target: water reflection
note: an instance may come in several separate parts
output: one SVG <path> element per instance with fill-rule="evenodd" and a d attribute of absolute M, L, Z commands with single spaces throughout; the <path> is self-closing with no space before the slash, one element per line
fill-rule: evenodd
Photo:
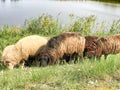
<path fill-rule="evenodd" d="M 16 2 L 17 1 L 21 1 L 19 0 L 10 0 L 9 1 L 13 2 L 12 1 Z M 8 1 L 8 0 L 1 0 L 1 2 L 5 2 Z"/>
<path fill-rule="evenodd" d="M 94 15 L 96 16 L 98 21 L 105 21 L 110 22 L 116 19 L 119 19 L 120 17 L 120 4 L 107 3 L 95 1 L 85 0 L 73 1 L 69 1 L 51 0 L 0 0 L 0 2 L 4 2 L 2 3 L 0 3 L 0 26 L 5 24 L 10 25 L 23 25 L 25 20 L 26 19 L 35 18 L 39 16 L 44 14 L 48 15 L 52 15 L 55 19 L 56 17 L 60 23 L 65 24 L 69 24 L 70 20 L 69 14 L 72 14 L 76 16 L 82 17 L 91 16 L 89 15 Z"/>
<path fill-rule="evenodd" d="M 5 2 L 7 0 L 1 0 L 1 2 Z"/>
<path fill-rule="evenodd" d="M 20 1 L 18 0 L 10 0 L 13 1 Z"/>

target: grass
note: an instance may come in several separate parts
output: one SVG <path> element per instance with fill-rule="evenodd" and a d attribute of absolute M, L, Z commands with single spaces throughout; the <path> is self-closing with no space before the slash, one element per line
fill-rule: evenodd
<path fill-rule="evenodd" d="M 0 88 L 3 90 L 39 90 L 80 90 L 89 90 L 91 87 L 91 89 L 94 87 L 98 88 L 101 87 L 108 88 L 114 90 L 119 89 L 120 87 L 120 56 L 118 55 L 110 55 L 106 61 L 102 59 L 100 60 L 102 61 L 91 61 L 87 59 L 83 62 L 82 63 L 80 62 L 76 64 L 67 64 L 61 65 L 57 64 L 53 66 L 43 67 L 45 68 L 40 67 L 36 67 L 26 68 L 22 69 L 18 68 L 15 69 L 10 71 L 8 70 L 2 70 L 0 73 L 1 78 L 0 79 Z"/>
<path fill-rule="evenodd" d="M 96 60 L 95 61 L 84 58 L 84 62 L 80 62 L 76 64 L 67 64 L 61 65 L 57 64 L 52 66 L 42 67 L 35 66 L 29 67 L 23 68 L 25 69 L 16 68 L 13 70 L 7 70 L 0 62 L 0 90 L 115 90 L 120 89 L 120 57 L 119 53 L 118 55 L 109 55 L 106 61 L 103 56 L 100 61 Z M 20 38 L 30 35 L 35 34 L 43 36 L 47 36 L 51 37 L 55 35 L 57 35 L 63 32 L 69 31 L 76 32 L 80 32 L 84 35 L 93 35 L 104 36 L 108 35 L 117 34 L 120 32 L 120 20 L 116 20 L 108 27 L 106 22 L 96 23 L 96 18 L 95 16 L 83 17 L 78 17 L 70 16 L 70 19 L 76 18 L 76 21 L 71 21 L 70 25 L 66 26 L 63 26 L 59 24 L 57 20 L 56 20 L 52 18 L 54 17 L 50 16 L 43 15 L 35 19 L 26 20 L 24 26 L 22 27 L 17 26 L 13 27 L 9 27 L 5 25 L 5 26 L 1 27 L 0 38 L 0 49 L 0 57 L 2 54 L 2 52 L 4 48 L 8 45 L 16 43 Z M 95 32 L 91 31 L 95 30 Z"/>

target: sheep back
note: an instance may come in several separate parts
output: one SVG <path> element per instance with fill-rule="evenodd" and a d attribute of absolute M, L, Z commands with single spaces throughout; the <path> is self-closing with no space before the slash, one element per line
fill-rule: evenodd
<path fill-rule="evenodd" d="M 18 41 L 15 45 L 16 48 L 20 49 L 20 51 L 21 55 L 24 60 L 27 60 L 29 56 L 34 56 L 38 49 L 42 46 L 46 44 L 48 40 L 43 37 L 41 37 L 37 35 L 30 35 L 32 36 L 28 36 L 23 38 Z"/>

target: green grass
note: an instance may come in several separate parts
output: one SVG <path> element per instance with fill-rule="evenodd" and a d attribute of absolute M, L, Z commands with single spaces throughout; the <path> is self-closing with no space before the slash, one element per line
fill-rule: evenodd
<path fill-rule="evenodd" d="M 0 90 L 97 90 L 92 88 L 94 87 L 97 88 L 101 87 L 102 88 L 110 88 L 105 90 L 113 89 L 112 90 L 120 89 L 120 56 L 119 54 L 117 55 L 109 55 L 106 61 L 103 56 L 100 61 L 96 60 L 95 61 L 87 59 L 84 59 L 84 62 L 80 62 L 76 64 L 67 64 L 61 65 L 57 64 L 52 66 L 43 67 L 33 66 L 29 68 L 27 67 L 23 69 L 17 68 L 13 70 L 7 70 L 0 62 Z M 43 15 L 39 17 L 34 19 L 26 20 L 24 26 L 22 27 L 17 27 L 19 26 L 14 27 L 10 27 L 6 26 L 1 27 L 0 38 L 0 49 L 0 57 L 2 54 L 3 49 L 8 45 L 13 44 L 14 44 L 21 38 L 30 35 L 35 34 L 43 36 L 47 36 L 51 37 L 67 31 L 77 32 L 81 32 L 84 36 L 87 35 L 93 35 L 104 36 L 109 35 L 116 34 L 120 33 L 120 20 L 115 20 L 111 25 L 105 22 L 97 23 L 96 21 L 96 17 L 94 16 L 84 17 L 80 17 L 70 16 L 71 22 L 70 24 L 66 26 L 61 26 L 63 25 L 59 24 L 57 20 L 53 19 L 53 17 L 48 15 Z M 75 19 L 76 17 L 76 21 L 71 21 Z M 95 32 L 92 31 L 95 30 Z"/>
<path fill-rule="evenodd" d="M 37 67 L 25 68 L 23 69 L 17 68 L 13 70 L 2 70 L 0 73 L 0 89 L 3 90 L 22 90 L 26 89 L 31 90 L 53 90 L 73 90 L 71 89 L 78 90 L 88 90 L 89 88 L 96 87 L 103 87 L 114 88 L 119 89 L 120 87 L 120 59 L 119 61 L 120 57 L 119 55 L 110 55 L 106 61 L 102 59 L 100 60 L 102 61 L 91 61 L 87 59 L 83 62 L 80 62 L 76 64 L 67 64 L 61 65 L 57 64 L 53 66 L 41 67 Z M 106 85 L 101 85 L 101 83 L 104 84 Z"/>

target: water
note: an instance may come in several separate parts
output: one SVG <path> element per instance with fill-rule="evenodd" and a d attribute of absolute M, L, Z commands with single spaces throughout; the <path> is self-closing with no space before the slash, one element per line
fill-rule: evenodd
<path fill-rule="evenodd" d="M 100 21 L 112 22 L 114 20 L 120 19 L 120 4 L 107 3 L 103 2 L 89 1 L 65 1 L 41 0 L 1 0 L 0 3 L 0 26 L 4 25 L 5 24 L 10 25 L 8 26 L 15 25 L 23 25 L 25 20 L 25 19 L 36 18 L 44 13 L 44 14 L 48 15 L 52 15 L 54 18 L 58 18 L 59 22 L 63 24 L 67 24 L 70 23 L 70 19 L 69 15 L 71 14 L 75 14 L 73 15 L 83 17 L 87 16 L 94 15 L 98 18 L 97 19 L 98 23 Z"/>

